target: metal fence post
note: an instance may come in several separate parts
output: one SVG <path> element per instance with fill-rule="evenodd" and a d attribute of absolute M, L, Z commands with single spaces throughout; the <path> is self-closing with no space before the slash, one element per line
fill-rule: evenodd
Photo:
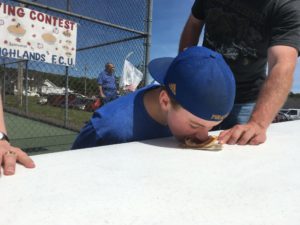
<path fill-rule="evenodd" d="M 23 61 L 19 61 L 17 65 L 18 65 L 18 69 L 17 84 L 17 89 L 18 103 L 18 107 L 23 107 L 23 82 L 24 74 Z"/>
<path fill-rule="evenodd" d="M 86 84 L 87 78 L 87 65 L 85 65 L 84 68 L 84 95 L 87 96 L 87 89 L 86 91 L 87 87 L 86 85 L 88 84 Z"/>
<path fill-rule="evenodd" d="M 145 61 L 144 70 L 145 80 L 145 84 L 149 84 L 151 79 L 150 80 L 150 76 L 148 72 L 148 65 L 150 58 L 151 37 L 152 35 L 152 18 L 153 4 L 153 0 L 147 0 L 147 18 L 145 22 L 147 36 L 145 40 Z"/>
<path fill-rule="evenodd" d="M 65 109 L 64 122 L 64 126 L 67 127 L 68 123 L 68 105 L 69 103 L 68 104 L 69 91 L 68 93 L 69 85 L 69 68 L 70 67 L 66 66 L 65 77 Z"/>
<path fill-rule="evenodd" d="M 69 85 L 69 68 L 70 67 L 66 66 L 65 75 L 65 109 L 64 122 L 64 126 L 67 127 L 68 125 L 68 109 L 69 101 L 68 103 L 69 97 L 69 91 L 68 93 Z M 67 9 L 65 10 L 70 11 L 70 2 L 71 4 L 70 0 L 67 0 Z"/>
<path fill-rule="evenodd" d="M 6 82 L 7 72 L 6 68 L 5 59 L 3 59 L 4 64 L 3 65 L 4 72 L 3 73 L 3 78 L 2 93 L 2 100 L 3 108 L 5 107 L 6 95 L 5 97 L 6 93 Z"/>
<path fill-rule="evenodd" d="M 28 78 L 29 80 L 28 73 L 28 60 L 26 61 L 26 65 L 25 80 L 25 112 L 27 116 L 28 114 Z"/>

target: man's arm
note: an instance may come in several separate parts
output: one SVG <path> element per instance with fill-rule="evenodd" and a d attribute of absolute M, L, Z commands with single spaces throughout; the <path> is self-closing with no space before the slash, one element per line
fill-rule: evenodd
<path fill-rule="evenodd" d="M 99 93 L 101 98 L 105 98 L 106 97 L 103 91 L 102 85 L 97 86 L 99 87 Z"/>
<path fill-rule="evenodd" d="M 103 82 L 103 75 L 104 77 L 103 73 L 105 72 L 101 72 L 98 77 L 97 80 L 99 91 L 100 98 L 104 98 L 106 97 L 103 91 L 103 84 L 102 86 Z"/>
<path fill-rule="evenodd" d="M 294 73 L 297 62 L 298 53 L 296 49 L 292 47 L 284 46 L 274 46 L 269 49 L 268 54 L 268 59 L 269 75 L 263 87 L 256 105 L 255 110 L 252 114 L 250 121 L 256 122 L 262 127 L 267 128 L 273 120 L 277 113 L 283 105 L 287 98 L 292 86 Z"/>
<path fill-rule="evenodd" d="M 195 46 L 198 44 L 200 35 L 204 24 L 205 23 L 201 20 L 196 19 L 191 13 L 184 27 L 183 31 L 181 35 L 179 47 L 179 52 L 183 51 L 184 49 L 188 47 Z"/>
<path fill-rule="evenodd" d="M 35 165 L 31 158 L 24 152 L 21 149 L 11 146 L 9 142 L 5 140 L 0 140 L 0 173 L 1 171 L 1 167 L 3 167 L 4 174 L 7 175 L 12 175 L 16 172 L 15 171 L 16 162 L 18 162 L 25 166 L 27 168 L 33 168 L 36 166 Z M 2 105 L 1 94 L 0 96 L 0 131 L 6 134 L 7 134 L 4 119 L 3 109 Z"/>
<path fill-rule="evenodd" d="M 295 68 L 297 62 L 298 52 L 295 48 L 287 46 L 274 46 L 268 49 L 268 64 L 269 70 L 267 79 L 264 84 L 260 93 L 254 110 L 248 123 L 243 125 L 237 125 L 230 129 L 222 132 L 219 137 L 219 141 L 222 143 L 233 144 L 238 144 L 242 145 L 247 144 L 256 145 L 265 142 L 266 138 L 266 130 L 284 103 L 290 91 L 293 81 L 293 76 Z"/>

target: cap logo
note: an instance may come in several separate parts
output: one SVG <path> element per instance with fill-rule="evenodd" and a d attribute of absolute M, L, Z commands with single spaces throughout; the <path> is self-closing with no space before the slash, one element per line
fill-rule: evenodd
<path fill-rule="evenodd" d="M 211 117 L 211 119 L 216 120 L 220 120 L 218 121 L 225 119 L 223 118 L 227 117 L 228 114 L 224 115 L 224 116 L 217 114 L 213 114 Z"/>
<path fill-rule="evenodd" d="M 173 95 L 176 95 L 176 84 L 175 83 L 171 83 L 168 85 L 170 90 L 172 91 Z"/>

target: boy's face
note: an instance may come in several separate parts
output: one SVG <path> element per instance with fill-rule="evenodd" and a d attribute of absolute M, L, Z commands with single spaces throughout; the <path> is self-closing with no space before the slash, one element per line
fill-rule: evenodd
<path fill-rule="evenodd" d="M 171 131 L 175 138 L 182 142 L 188 137 L 191 138 L 200 142 L 207 140 L 208 136 L 208 131 L 210 130 L 215 126 L 219 124 L 221 122 L 212 121 L 208 121 L 195 116 L 183 108 L 181 107 L 175 107 L 171 106 L 168 111 L 167 114 L 167 123 Z"/>

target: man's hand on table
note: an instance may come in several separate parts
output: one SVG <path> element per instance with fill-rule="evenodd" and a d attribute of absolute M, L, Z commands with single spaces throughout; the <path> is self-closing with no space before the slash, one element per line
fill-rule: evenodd
<path fill-rule="evenodd" d="M 266 140 L 266 134 L 267 128 L 265 128 L 254 122 L 247 122 L 249 123 L 245 124 L 236 125 L 230 129 L 222 131 L 220 134 L 218 139 L 220 143 L 234 145 L 232 144 L 245 145 L 258 145 L 264 143 Z"/>

